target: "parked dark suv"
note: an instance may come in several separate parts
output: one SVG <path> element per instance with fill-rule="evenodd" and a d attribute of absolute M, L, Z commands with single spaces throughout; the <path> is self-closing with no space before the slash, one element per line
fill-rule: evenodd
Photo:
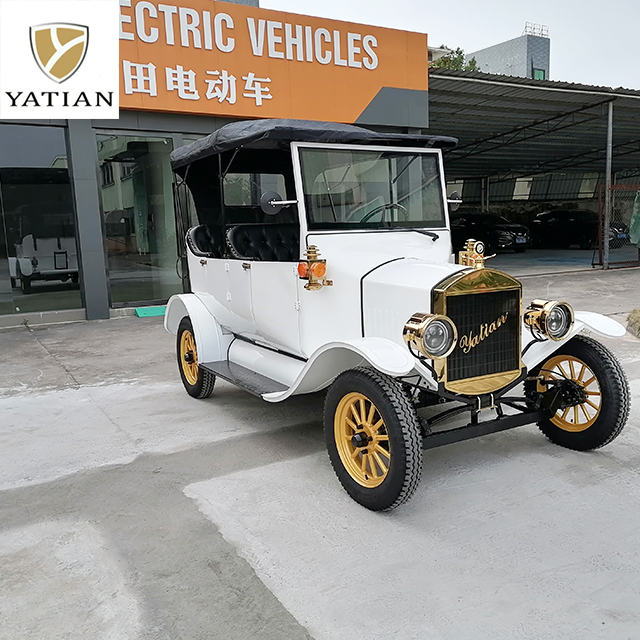
<path fill-rule="evenodd" d="M 530 233 L 528 228 L 524 225 L 513 223 L 501 216 L 495 214 L 481 213 L 453 213 L 450 217 L 451 224 L 452 242 L 454 250 L 462 249 L 467 239 L 472 238 L 483 241 L 488 252 L 500 249 L 512 249 L 518 252 L 524 252 L 530 245 Z"/>
<path fill-rule="evenodd" d="M 595 211 L 578 209 L 574 210 L 564 209 L 558 209 L 537 214 L 531 226 L 532 237 L 534 246 L 541 248 L 567 248 L 573 245 L 577 245 L 582 249 L 589 249 L 597 246 L 599 223 L 598 215 Z M 611 221 L 609 239 L 610 246 L 615 248 L 620 247 L 629 242 L 629 229 L 624 223 L 617 221 Z"/>

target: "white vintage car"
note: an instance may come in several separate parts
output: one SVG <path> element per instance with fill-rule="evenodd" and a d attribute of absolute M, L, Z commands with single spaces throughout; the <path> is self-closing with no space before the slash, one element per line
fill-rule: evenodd
<path fill-rule="evenodd" d="M 8 263 L 12 288 L 20 287 L 25 294 L 30 293 L 32 282 L 39 280 L 50 281 L 54 280 L 78 282 L 79 275 L 72 207 L 71 202 L 55 201 L 49 201 L 19 205 L 8 218 L 8 237 L 13 238 L 14 255 L 8 257 Z"/>
<path fill-rule="evenodd" d="M 587 450 L 603 446 L 619 434 L 629 415 L 629 391 L 625 375 L 612 352 L 582 331 L 586 329 L 608 336 L 624 335 L 622 325 L 597 313 L 575 312 L 565 302 L 536 300 L 523 304 L 521 283 L 507 274 L 485 267 L 482 243 L 470 239 L 456 263 L 452 251 L 441 149 L 455 145 L 453 138 L 379 133 L 348 125 L 286 120 L 236 122 L 172 153 L 173 168 L 190 189 L 200 223 L 186 234 L 191 293 L 171 297 L 166 310 L 165 328 L 177 336 L 177 362 L 184 387 L 193 398 L 210 397 L 218 376 L 270 402 L 327 389 L 324 422 L 329 457 L 340 482 L 353 499 L 371 510 L 390 510 L 409 499 L 419 483 L 422 450 L 535 422 L 550 440 L 570 449 Z M 442 424 L 461 415 L 468 415 L 467 425 L 442 430 Z M 419 417 L 417 408 L 442 405 L 430 418 Z"/>
<path fill-rule="evenodd" d="M 20 242 L 15 244 L 16 257 L 9 257 L 9 268 L 12 288 L 19 286 L 24 294 L 31 293 L 31 283 L 35 280 L 59 280 L 63 282 L 70 280 L 74 283 L 78 283 L 78 265 L 75 238 L 71 237 L 37 237 L 32 234 L 22 237 Z"/>

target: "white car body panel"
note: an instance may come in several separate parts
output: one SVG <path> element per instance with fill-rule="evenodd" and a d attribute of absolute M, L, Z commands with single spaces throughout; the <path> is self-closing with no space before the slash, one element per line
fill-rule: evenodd
<path fill-rule="evenodd" d="M 292 353 L 303 355 L 300 344 L 300 291 L 305 292 L 304 288 L 299 286 L 300 280 L 297 273 L 297 263 L 283 262 L 253 262 L 250 269 L 251 285 L 252 311 L 257 334 L 270 343 L 276 345 L 283 345 Z"/>
<path fill-rule="evenodd" d="M 413 370 L 415 362 L 405 348 L 383 338 L 362 338 L 325 344 L 306 361 L 273 351 L 267 343 L 263 346 L 235 339 L 231 332 L 226 334 L 199 294 L 178 294 L 169 300 L 165 314 L 164 325 L 168 332 L 176 334 L 181 320 L 186 316 L 191 319 L 200 362 L 216 362 L 228 360 L 289 387 L 285 392 L 263 396 L 267 401 L 276 402 L 295 394 L 312 392 L 324 388 L 343 370 L 361 365 L 369 364 L 391 376 L 407 375 Z"/>
<path fill-rule="evenodd" d="M 389 269 L 393 263 L 411 260 L 416 264 L 424 263 L 442 275 L 439 280 L 460 268 L 448 263 L 450 238 L 447 230 L 433 229 L 440 237 L 436 240 L 417 232 L 395 232 L 373 233 L 369 232 L 315 233 L 309 234 L 307 242 L 317 246 L 323 258 L 327 260 L 327 278 L 333 281 L 333 287 L 324 287 L 319 291 L 308 291 L 304 289 L 305 281 L 299 280 L 301 351 L 308 356 L 327 342 L 357 339 L 363 337 L 361 299 L 363 288 L 380 270 Z M 365 332 L 366 337 L 380 337 L 381 334 Z M 414 308 L 402 321 L 406 320 L 419 308 Z"/>
<path fill-rule="evenodd" d="M 388 262 L 406 260 L 423 266 L 416 278 L 424 278 L 423 290 L 461 268 L 448 262 L 450 239 L 447 229 L 435 229 L 440 238 L 435 240 L 418 232 L 391 232 L 377 233 L 353 231 L 338 233 L 318 233 L 309 236 L 308 243 L 317 245 L 323 258 L 327 260 L 327 278 L 333 280 L 333 286 L 316 291 L 307 291 L 297 273 L 297 263 L 231 260 L 199 257 L 188 251 L 188 259 L 192 290 L 204 303 L 224 328 L 249 338 L 263 341 L 297 355 L 309 357 L 321 346 L 329 342 L 362 338 L 361 279 L 365 283 Z M 416 310 L 429 311 L 429 307 L 411 308 L 403 319 L 403 324 Z M 411 267 L 405 266 L 403 273 L 411 273 Z M 368 337 L 381 334 L 365 332 Z"/>
<path fill-rule="evenodd" d="M 368 364 L 380 371 L 394 377 L 408 375 L 414 368 L 415 362 L 406 349 L 388 340 L 381 338 L 360 338 L 355 340 L 329 343 L 321 346 L 301 369 L 297 377 L 285 392 L 263 394 L 263 399 L 270 402 L 279 402 L 291 396 L 318 391 L 328 386 L 336 376 L 346 370 L 359 366 Z"/>

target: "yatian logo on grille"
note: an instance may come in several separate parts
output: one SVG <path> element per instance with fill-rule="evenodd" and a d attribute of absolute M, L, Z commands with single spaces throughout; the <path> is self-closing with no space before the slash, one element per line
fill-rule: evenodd
<path fill-rule="evenodd" d="M 88 46 L 89 30 L 87 26 L 63 23 L 52 23 L 30 27 L 30 38 L 33 55 L 41 71 L 49 78 L 57 83 L 61 83 L 68 79 L 78 70 L 85 58 Z"/>
<path fill-rule="evenodd" d="M 459 345 L 463 352 L 463 353 L 467 354 L 474 348 L 503 325 L 506 323 L 509 313 L 506 312 L 493 322 L 489 323 L 481 324 L 479 333 L 475 335 L 472 331 L 465 335 L 460 340 Z"/>

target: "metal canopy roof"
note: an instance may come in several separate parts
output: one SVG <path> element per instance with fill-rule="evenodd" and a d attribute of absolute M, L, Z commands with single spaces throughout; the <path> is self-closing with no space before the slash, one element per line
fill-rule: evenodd
<path fill-rule="evenodd" d="M 446 152 L 445 163 L 448 178 L 490 177 L 500 180 L 551 172 L 605 172 L 608 103 L 613 101 L 613 172 L 640 168 L 640 91 L 620 89 L 488 74 L 476 72 L 439 69 L 429 71 L 429 133 L 457 136 L 460 145 Z"/>

